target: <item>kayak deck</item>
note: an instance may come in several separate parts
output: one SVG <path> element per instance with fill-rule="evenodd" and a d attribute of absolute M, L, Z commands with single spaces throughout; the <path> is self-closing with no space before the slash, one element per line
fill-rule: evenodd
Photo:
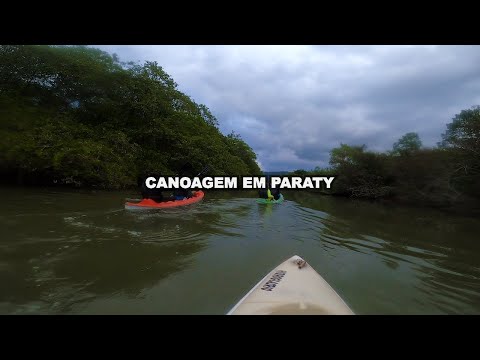
<path fill-rule="evenodd" d="M 350 315 L 354 315 L 352 311 L 333 289 L 319 274 L 300 257 L 295 255 L 278 266 L 268 274 L 233 307 L 227 315 Z"/>
<path fill-rule="evenodd" d="M 170 208 L 188 205 L 196 203 L 200 201 L 205 197 L 203 191 L 196 191 L 192 197 L 182 200 L 175 200 L 163 202 L 158 203 L 151 199 L 144 199 L 139 202 L 135 203 L 131 202 L 125 202 L 125 209 L 157 209 Z"/>
<path fill-rule="evenodd" d="M 275 200 L 271 200 L 262 198 L 257 198 L 257 203 L 262 204 L 269 204 L 282 203 L 284 200 L 283 194 L 280 194 L 280 195 L 279 199 Z"/>

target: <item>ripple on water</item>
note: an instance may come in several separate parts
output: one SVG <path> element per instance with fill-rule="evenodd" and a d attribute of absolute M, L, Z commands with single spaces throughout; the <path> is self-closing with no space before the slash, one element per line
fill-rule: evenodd
<path fill-rule="evenodd" d="M 0 222 L 7 233 L 0 243 L 0 272 L 7 278 L 6 285 L 15 305 L 0 297 L 0 311 L 11 313 L 65 313 L 77 311 L 81 305 L 116 298 L 121 313 L 128 307 L 120 297 L 131 289 L 134 297 L 148 292 L 154 306 L 137 298 L 134 304 L 140 308 L 148 307 L 153 313 L 161 309 L 172 312 L 180 308 L 175 300 L 173 309 L 162 302 L 164 294 L 184 294 L 191 289 L 192 303 L 183 305 L 183 311 L 203 311 L 195 304 L 218 302 L 220 309 L 231 302 L 245 289 L 234 289 L 232 284 L 244 282 L 246 287 L 275 263 L 295 253 L 303 254 L 316 270 L 360 313 L 480 313 L 480 250 L 470 225 L 463 227 L 457 219 L 443 219 L 433 213 L 429 215 L 411 214 L 411 210 L 396 210 L 370 204 L 345 202 L 308 196 L 310 202 L 286 201 L 278 206 L 257 204 L 253 198 L 212 198 L 190 207 L 150 211 L 127 212 L 118 199 L 108 200 L 112 195 L 78 196 L 79 204 L 69 202 L 70 194 L 61 194 L 62 204 L 52 201 L 58 194 L 47 194 L 35 199 L 42 201 L 42 206 L 26 210 L 19 204 L 0 214 Z M 213 258 L 229 272 L 227 291 L 220 287 L 205 300 L 202 290 L 212 281 L 224 281 L 217 274 L 219 264 L 212 265 Z M 104 207 L 98 206 L 98 196 L 105 196 L 107 203 Z"/>

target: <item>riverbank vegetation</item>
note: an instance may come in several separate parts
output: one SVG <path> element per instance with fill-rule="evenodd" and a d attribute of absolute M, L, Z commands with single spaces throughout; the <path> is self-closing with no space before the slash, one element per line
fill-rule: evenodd
<path fill-rule="evenodd" d="M 179 91 L 176 83 L 156 62 L 134 63 L 123 63 L 117 57 L 97 49 L 81 46 L 0 46 L 0 166 L 0 177 L 5 182 L 23 185 L 68 185 L 105 188 L 123 188 L 137 185 L 138 178 L 153 173 L 173 176 L 187 162 L 198 172 L 208 163 L 211 175 L 257 175 L 261 173 L 256 161 L 256 155 L 239 134 L 232 133 L 226 136 L 219 131 L 217 119 L 206 106 L 195 102 L 187 95 Z"/>
<path fill-rule="evenodd" d="M 297 170 L 292 174 L 301 175 L 337 175 L 331 190 L 325 190 L 329 194 L 372 199 L 390 199 L 408 203 L 418 203 L 440 207 L 461 206 L 480 209 L 480 105 L 462 111 L 453 118 L 442 135 L 442 141 L 434 148 L 424 148 L 417 133 L 407 133 L 394 144 L 391 151 L 381 153 L 369 151 L 365 145 L 357 146 L 342 144 L 330 152 L 330 167 L 325 169 L 317 168 L 311 171 Z"/>

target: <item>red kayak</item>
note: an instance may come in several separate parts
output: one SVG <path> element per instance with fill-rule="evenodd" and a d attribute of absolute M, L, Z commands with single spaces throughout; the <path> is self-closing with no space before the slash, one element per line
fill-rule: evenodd
<path fill-rule="evenodd" d="M 127 202 L 125 204 L 125 209 L 140 209 L 138 208 L 147 209 L 156 209 L 169 208 L 183 206 L 192 204 L 196 203 L 200 201 L 204 198 L 204 191 L 196 191 L 191 198 L 187 198 L 183 200 L 177 200 L 162 202 L 158 203 L 153 200 L 149 199 L 144 199 L 137 203 Z"/>

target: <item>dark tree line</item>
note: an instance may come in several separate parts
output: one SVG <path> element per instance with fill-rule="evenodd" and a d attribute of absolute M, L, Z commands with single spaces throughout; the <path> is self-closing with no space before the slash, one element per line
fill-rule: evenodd
<path fill-rule="evenodd" d="M 255 175 L 260 173 L 255 153 L 238 134 L 223 135 L 219 130 L 217 120 L 206 106 L 197 104 L 188 96 L 179 91 L 175 82 L 156 62 L 146 62 L 142 65 L 122 62 L 117 57 L 97 49 L 81 46 L 0 46 L 0 174 L 3 181 L 21 184 L 58 184 L 107 188 L 119 188 L 137 185 L 138 178 L 150 173 L 173 175 L 187 162 L 199 171 L 208 164 L 212 175 Z"/>
<path fill-rule="evenodd" d="M 330 167 L 326 169 L 317 168 L 311 171 L 298 170 L 293 173 L 301 175 L 324 174 L 338 175 L 330 191 L 331 194 L 365 198 L 392 198 L 406 202 L 419 203 L 437 206 L 467 205 L 478 209 L 480 204 L 480 105 L 462 111 L 453 118 L 442 135 L 442 141 L 434 148 L 424 148 L 417 133 L 407 133 L 394 144 L 392 150 L 384 153 L 368 151 L 366 146 L 351 146 L 342 144 L 330 152 Z"/>

